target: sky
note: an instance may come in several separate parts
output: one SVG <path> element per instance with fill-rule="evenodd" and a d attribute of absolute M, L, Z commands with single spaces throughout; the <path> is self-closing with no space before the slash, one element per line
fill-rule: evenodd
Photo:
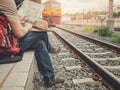
<path fill-rule="evenodd" d="M 56 0 L 61 3 L 62 7 L 62 12 L 65 13 L 70 13 L 87 11 L 100 10 L 107 10 L 109 5 L 109 0 Z M 113 0 L 114 2 L 114 6 L 119 5 L 120 7 L 120 0 Z M 42 3 L 46 1 L 48 0 L 42 0 Z"/>

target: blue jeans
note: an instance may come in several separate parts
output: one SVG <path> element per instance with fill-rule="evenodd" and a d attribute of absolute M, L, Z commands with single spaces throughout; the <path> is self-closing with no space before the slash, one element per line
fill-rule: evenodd
<path fill-rule="evenodd" d="M 34 50 L 35 52 L 34 54 L 37 62 L 38 68 L 40 72 L 43 76 L 44 80 L 46 86 L 50 84 L 51 84 L 55 77 L 54 71 L 51 61 L 49 54 L 49 52 L 51 49 L 51 48 L 50 44 L 48 40 L 48 36 L 46 32 L 33 32 L 29 31 L 25 36 L 19 39 L 20 46 L 23 51 L 30 50 Z"/>

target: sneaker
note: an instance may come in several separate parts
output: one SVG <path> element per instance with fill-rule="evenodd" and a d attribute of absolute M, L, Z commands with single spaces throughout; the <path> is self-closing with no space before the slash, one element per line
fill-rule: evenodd
<path fill-rule="evenodd" d="M 61 77 L 56 77 L 53 82 L 52 84 L 54 85 L 55 84 L 64 83 L 65 79 Z"/>
<path fill-rule="evenodd" d="M 49 88 L 56 84 L 63 83 L 64 83 L 65 79 L 61 77 L 56 77 L 50 85 L 47 85 L 47 88 Z"/>
<path fill-rule="evenodd" d="M 52 48 L 50 52 L 51 53 L 55 54 L 53 53 L 57 53 L 62 49 L 58 46 L 52 46 Z"/>

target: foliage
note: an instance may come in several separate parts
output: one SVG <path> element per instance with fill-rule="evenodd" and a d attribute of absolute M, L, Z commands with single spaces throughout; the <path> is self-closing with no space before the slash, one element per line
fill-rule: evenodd
<path fill-rule="evenodd" d="M 113 16 L 115 19 L 118 15 L 114 10 L 113 15 Z"/>
<path fill-rule="evenodd" d="M 120 11 L 116 12 L 114 10 L 113 15 L 114 18 L 119 18 L 120 16 Z"/>
<path fill-rule="evenodd" d="M 120 17 L 120 10 L 118 13 L 118 17 Z"/>
<path fill-rule="evenodd" d="M 109 27 L 108 27 L 103 26 L 99 28 L 98 33 L 101 37 L 102 36 L 111 37 L 112 41 L 116 43 L 120 43 L 120 33 L 117 33 L 109 29 Z"/>
<path fill-rule="evenodd" d="M 94 26 L 85 26 L 84 28 L 83 26 L 81 30 L 84 32 L 88 32 L 93 33 L 94 31 Z"/>
<path fill-rule="evenodd" d="M 71 27 L 68 25 L 63 25 L 66 27 Z"/>
<path fill-rule="evenodd" d="M 71 24 L 70 28 L 75 29 L 76 27 L 72 25 Z"/>
<path fill-rule="evenodd" d="M 108 36 L 108 37 L 112 36 L 113 32 L 113 31 L 108 28 L 110 27 L 102 26 L 98 29 L 98 34 L 101 36 Z"/>
<path fill-rule="evenodd" d="M 89 19 L 94 18 L 100 15 L 106 15 L 108 13 L 105 11 L 87 11 L 87 12 L 83 10 L 83 12 L 69 13 L 62 14 L 65 15 L 73 17 L 70 19 L 72 20 L 76 20 L 85 19 Z M 77 18 L 76 19 L 76 17 L 77 17 Z M 78 17 L 79 17 L 79 18 L 78 19 Z"/>
<path fill-rule="evenodd" d="M 77 27 L 73 25 L 63 25 L 67 28 L 75 29 Z"/>
<path fill-rule="evenodd" d="M 114 33 L 112 38 L 113 40 L 113 42 L 120 43 L 120 33 Z"/>

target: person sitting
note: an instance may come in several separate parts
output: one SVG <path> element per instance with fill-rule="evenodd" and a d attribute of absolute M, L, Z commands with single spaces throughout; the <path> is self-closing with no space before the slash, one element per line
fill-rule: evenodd
<path fill-rule="evenodd" d="M 55 47 L 51 47 L 50 42 L 49 43 L 47 32 L 37 32 L 31 31 L 32 27 L 32 24 L 28 22 L 25 22 L 24 25 L 21 24 L 19 16 L 17 13 L 16 4 L 15 6 L 15 1 L 13 0 L 1 0 L 0 3 L 0 11 L 6 15 L 10 24 L 13 33 L 18 40 L 20 45 L 20 48 L 24 51 L 30 50 L 33 49 L 34 51 L 35 59 L 36 59 L 39 72 L 42 74 L 44 82 L 45 82 L 45 86 L 48 87 L 52 86 L 53 84 L 62 83 L 66 80 L 65 79 L 60 77 L 55 77 L 54 69 L 52 63 L 51 64 L 51 59 L 49 55 L 49 52 L 54 53 L 59 52 L 60 50 L 60 48 L 56 46 Z"/>

